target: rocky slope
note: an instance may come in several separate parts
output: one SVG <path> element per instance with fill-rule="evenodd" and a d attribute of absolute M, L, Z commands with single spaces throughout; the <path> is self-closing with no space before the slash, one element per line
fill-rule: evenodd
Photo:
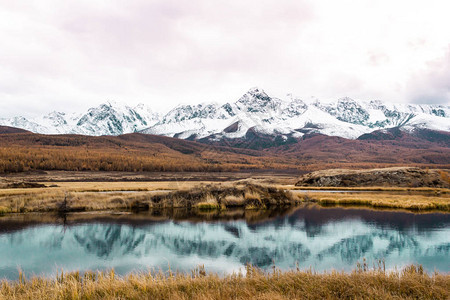
<path fill-rule="evenodd" d="M 448 180 L 448 173 L 443 171 L 431 170 L 426 170 L 410 167 L 395 167 L 389 168 L 362 170 L 355 170 L 339 169 L 315 171 L 302 176 L 296 184 L 298 186 L 330 186 L 337 187 L 387 186 L 410 187 L 449 187 L 450 183 Z"/>

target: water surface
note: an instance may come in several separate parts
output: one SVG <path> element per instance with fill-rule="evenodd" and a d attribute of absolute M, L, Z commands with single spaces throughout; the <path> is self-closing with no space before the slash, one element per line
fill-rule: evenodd
<path fill-rule="evenodd" d="M 283 212 L 243 212 L 212 214 L 206 215 L 211 221 L 205 221 L 197 215 L 193 218 L 179 214 L 160 214 L 114 215 L 110 214 L 92 215 L 75 215 L 64 218 L 54 218 L 47 215 L 17 218 L 13 217 L 0 217 L 0 278 L 17 279 L 19 267 L 28 276 L 33 274 L 51 276 L 63 268 L 65 272 L 77 270 L 107 270 L 114 268 L 116 272 L 123 275 L 133 271 L 164 270 L 170 269 L 188 272 L 198 265 L 204 265 L 207 271 L 225 273 L 237 271 L 249 263 L 264 269 L 269 269 L 274 265 L 282 269 L 294 269 L 297 263 L 303 269 L 311 268 L 318 271 L 334 269 L 351 271 L 364 257 L 370 264 L 384 258 L 387 268 L 400 267 L 414 263 L 423 265 L 426 270 L 450 272 L 450 215 L 438 213 L 416 214 L 407 212 L 379 211 L 364 209 L 334 208 L 320 208 L 314 205 Z"/>

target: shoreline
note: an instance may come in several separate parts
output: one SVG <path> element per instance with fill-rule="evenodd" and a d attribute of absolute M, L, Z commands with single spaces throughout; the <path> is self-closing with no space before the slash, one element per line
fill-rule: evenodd
<path fill-rule="evenodd" d="M 282 184 L 268 184 L 261 180 L 243 180 L 222 182 L 194 181 L 175 182 L 171 181 L 163 182 L 59 182 L 45 183 L 45 187 L 35 188 L 0 188 L 0 216 L 15 213 L 46 212 L 60 212 L 64 213 L 85 211 L 100 212 L 109 210 L 118 211 L 145 211 L 151 209 L 174 208 L 186 208 L 204 210 L 226 210 L 237 207 L 258 210 L 279 207 L 293 207 L 299 204 L 314 203 L 324 207 L 332 205 L 365 207 L 369 208 L 405 209 L 413 212 L 438 211 L 446 213 L 450 213 L 450 189 L 438 188 L 397 188 L 393 187 L 353 188 L 345 188 L 325 187 L 321 188 L 299 187 Z"/>

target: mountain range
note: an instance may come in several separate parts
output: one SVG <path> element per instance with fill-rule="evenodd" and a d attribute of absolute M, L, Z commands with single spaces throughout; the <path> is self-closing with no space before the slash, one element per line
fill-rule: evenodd
<path fill-rule="evenodd" d="M 404 132 L 413 133 L 419 130 L 450 131 L 450 106 L 444 105 L 400 104 L 386 103 L 378 100 L 366 101 L 359 101 L 348 98 L 343 98 L 330 102 L 316 100 L 307 102 L 293 97 L 283 100 L 270 96 L 259 88 L 252 88 L 237 101 L 223 104 L 211 103 L 192 105 L 179 105 L 164 115 L 143 104 L 133 107 L 115 102 L 110 102 L 91 108 L 86 113 L 52 112 L 47 115 L 31 118 L 19 116 L 10 118 L 0 118 L 0 125 L 15 127 L 43 134 L 77 134 L 97 136 L 104 135 L 118 135 L 136 132 L 214 143 L 231 143 L 235 145 L 250 140 L 257 136 L 271 145 L 281 145 L 290 141 L 297 141 L 311 134 L 319 134 L 354 139 L 365 136 L 375 131 L 380 132 L 377 136 L 389 135 L 388 128 L 398 128 Z"/>

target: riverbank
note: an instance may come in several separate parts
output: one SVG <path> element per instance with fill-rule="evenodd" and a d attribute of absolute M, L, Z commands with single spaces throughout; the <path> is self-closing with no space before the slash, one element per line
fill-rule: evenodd
<path fill-rule="evenodd" d="M 434 210 L 446 212 L 450 212 L 450 190 L 442 188 L 408 188 L 374 187 L 368 189 L 356 188 L 333 188 L 329 187 L 304 189 L 292 185 L 280 184 L 273 185 L 261 180 L 249 180 L 222 182 L 201 182 L 188 180 L 182 182 L 178 181 L 144 182 L 39 182 L 32 185 L 40 184 L 41 187 L 25 188 L 27 183 L 22 183 L 16 188 L 0 188 L 0 214 L 39 212 L 64 212 L 118 210 L 144 210 L 166 208 L 184 208 L 204 210 L 225 210 L 237 207 L 247 209 L 263 209 L 278 207 L 292 206 L 302 203 L 313 202 L 323 206 L 334 205 L 356 205 L 377 208 L 404 209 L 415 211 L 429 211 Z"/>
<path fill-rule="evenodd" d="M 356 190 L 357 192 L 353 193 L 349 190 L 340 193 L 315 190 L 314 193 L 295 193 L 299 197 L 303 197 L 303 201 L 314 202 L 322 206 L 336 205 L 347 206 L 363 206 L 375 208 L 404 209 L 414 211 L 424 211 L 433 210 L 445 212 L 450 212 L 450 196 L 447 190 L 438 190 L 425 192 L 420 190 L 412 190 L 402 193 L 399 191 L 389 191 L 381 192 Z"/>
<path fill-rule="evenodd" d="M 56 279 L 37 277 L 27 280 L 23 276 L 17 281 L 9 282 L 3 281 L 0 287 L 0 298 L 5 299 L 325 299 L 359 299 L 363 298 L 380 299 L 394 298 L 401 299 L 447 299 L 450 295 L 450 275 L 440 273 L 428 274 L 419 266 L 410 266 L 401 271 L 385 272 L 381 266 L 372 270 L 368 270 L 365 264 L 350 273 L 332 272 L 318 273 L 296 270 L 284 272 L 277 270 L 263 272 L 252 267 L 247 267 L 245 274 L 235 274 L 224 276 L 209 274 L 201 267 L 194 270 L 189 274 L 181 274 L 165 273 L 130 275 L 126 277 L 119 277 L 112 271 L 108 273 L 100 273 L 88 272 L 83 275 L 79 273 L 59 274 Z"/>
<path fill-rule="evenodd" d="M 103 183 L 65 183 L 51 184 L 41 188 L 34 188 L 0 189 L 0 214 L 35 212 L 49 212 L 54 211 L 65 212 L 113 210 L 147 210 L 151 208 L 196 208 L 202 210 L 218 209 L 222 210 L 230 208 L 241 207 L 247 209 L 263 209 L 284 206 L 291 206 L 299 203 L 301 199 L 293 195 L 289 191 L 282 188 L 266 185 L 262 185 L 246 181 L 242 182 L 220 183 L 176 182 L 132 183 L 125 182 Z"/>

